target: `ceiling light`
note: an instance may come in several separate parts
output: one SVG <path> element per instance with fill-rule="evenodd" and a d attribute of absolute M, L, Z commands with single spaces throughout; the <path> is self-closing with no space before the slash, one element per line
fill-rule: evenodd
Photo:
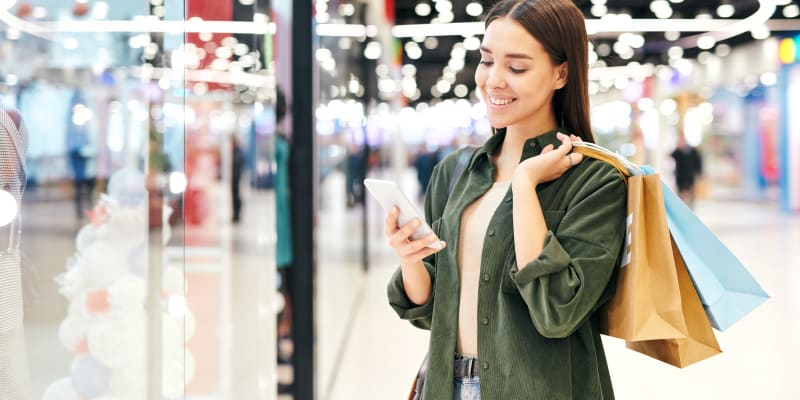
<path fill-rule="evenodd" d="M 670 0 L 670 2 L 677 4 L 683 3 L 684 0 Z"/>
<path fill-rule="evenodd" d="M 451 84 L 449 81 L 442 79 L 444 80 L 439 80 L 436 85 L 436 89 L 441 93 L 443 94 L 449 92 L 451 88 Z"/>
<path fill-rule="evenodd" d="M 761 26 L 757 26 L 751 30 L 751 34 L 754 39 L 759 40 L 765 39 L 769 37 L 770 36 L 770 32 L 766 25 L 759 25 Z"/>
<path fill-rule="evenodd" d="M 782 6 L 787 5 L 791 3 L 791 0 L 774 0 L 774 3 L 779 6 Z"/>
<path fill-rule="evenodd" d="M 680 32 L 676 31 L 666 31 L 664 34 L 665 38 L 670 41 L 674 41 L 679 39 L 681 34 Z"/>
<path fill-rule="evenodd" d="M 440 13 L 447 13 L 452 12 L 452 3 L 448 0 L 441 0 L 437 2 L 436 1 L 435 7 L 436 11 Z"/>
<path fill-rule="evenodd" d="M 37 6 L 33 8 L 32 14 L 34 18 L 38 19 L 42 19 L 46 17 L 47 16 L 47 12 L 46 8 L 39 6 Z"/>
<path fill-rule="evenodd" d="M 684 52 L 683 48 L 682 48 L 678 46 L 669 47 L 668 54 L 671 59 L 679 58 L 683 56 Z"/>
<path fill-rule="evenodd" d="M 777 78 L 775 73 L 771 72 L 765 72 L 767 73 L 763 73 L 760 77 L 760 81 L 763 85 L 767 86 L 771 86 L 775 84 L 777 82 Z"/>
<path fill-rule="evenodd" d="M 466 9 L 467 14 L 474 17 L 479 17 L 483 12 L 483 8 L 481 4 L 481 3 L 472 1 L 474 2 L 467 4 Z"/>
<path fill-rule="evenodd" d="M 791 4 L 784 7 L 782 12 L 784 17 L 787 18 L 795 18 L 799 16 L 800 16 L 800 8 L 799 6 L 795 4 Z"/>
<path fill-rule="evenodd" d="M 710 52 L 706 51 L 705 51 L 698 53 L 697 60 L 699 63 L 704 65 L 709 63 L 714 56 Z"/>
<path fill-rule="evenodd" d="M 463 84 L 459 84 L 455 86 L 454 90 L 453 90 L 455 95 L 462 98 L 467 96 L 469 90 L 467 86 Z"/>
<path fill-rule="evenodd" d="M 700 49 L 707 50 L 712 48 L 716 43 L 716 39 L 712 36 L 708 35 L 705 35 L 700 37 L 697 41 L 697 45 Z"/>
<path fill-rule="evenodd" d="M 729 18 L 733 16 L 735 12 L 735 7 L 731 4 L 724 3 L 719 6 L 716 11 L 718 16 L 722 18 Z"/>
<path fill-rule="evenodd" d="M 339 14 L 343 15 L 344 16 L 350 16 L 354 15 L 355 11 L 355 8 L 353 4 L 347 3 L 345 4 L 340 4 L 339 7 Z"/>
<path fill-rule="evenodd" d="M 591 0 L 591 3 L 594 5 L 605 5 L 607 2 L 607 0 Z"/>
<path fill-rule="evenodd" d="M 730 54 L 731 49 L 729 45 L 723 43 L 718 45 L 715 50 L 715 54 L 720 57 L 724 57 Z"/>
<path fill-rule="evenodd" d="M 380 43 L 376 41 L 373 41 L 368 43 L 364 51 L 364 55 L 366 59 L 375 60 L 380 58 L 382 52 Z"/>
<path fill-rule="evenodd" d="M 696 16 L 695 18 L 698 20 L 709 20 L 713 19 L 712 15 L 706 10 L 701 10 Z"/>
<path fill-rule="evenodd" d="M 661 19 L 665 19 L 669 18 L 672 14 L 672 8 L 666 0 L 653 0 L 650 4 L 650 10 L 655 14 L 657 18 Z"/>
<path fill-rule="evenodd" d="M 107 16 L 109 7 L 107 2 L 103 1 L 98 1 L 94 3 L 92 10 L 92 17 L 95 19 L 105 19 Z"/>
<path fill-rule="evenodd" d="M 610 54 L 611 48 L 607 43 L 602 43 L 598 45 L 596 50 L 598 54 L 602 57 L 608 56 Z"/>
<path fill-rule="evenodd" d="M 406 64 L 402 66 L 401 71 L 404 76 L 413 76 L 417 73 L 417 68 L 412 64 Z"/>
<path fill-rule="evenodd" d="M 435 39 L 437 38 L 431 36 L 425 39 L 424 44 L 425 48 L 430 50 L 434 49 L 439 46 L 438 45 L 438 39 Z"/>
<path fill-rule="evenodd" d="M 420 2 L 415 6 L 415 10 L 416 14 L 422 17 L 425 17 L 430 15 L 431 11 L 432 11 L 430 6 L 428 3 Z"/>
<path fill-rule="evenodd" d="M 603 4 L 596 4 L 592 6 L 590 11 L 593 16 L 600 18 L 607 14 L 608 12 L 608 8 Z"/>
<path fill-rule="evenodd" d="M 453 21 L 454 19 L 454 14 L 450 11 L 446 11 L 448 12 L 443 12 L 439 14 L 438 19 L 440 23 L 449 23 Z"/>
<path fill-rule="evenodd" d="M 415 60 L 419 59 L 422 55 L 422 49 L 417 46 L 413 47 L 408 47 L 405 49 L 407 55 L 410 59 Z"/>
<path fill-rule="evenodd" d="M 463 44 L 465 49 L 470 51 L 474 51 L 479 49 L 481 44 L 480 39 L 474 36 L 470 36 L 472 37 L 465 38 Z"/>

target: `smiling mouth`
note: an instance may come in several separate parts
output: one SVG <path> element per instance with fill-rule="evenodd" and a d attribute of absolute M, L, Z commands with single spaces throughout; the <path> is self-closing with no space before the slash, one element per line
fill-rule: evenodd
<path fill-rule="evenodd" d="M 499 99 L 491 98 L 490 96 L 489 101 L 492 105 L 501 106 L 509 104 L 515 101 L 515 99 Z"/>

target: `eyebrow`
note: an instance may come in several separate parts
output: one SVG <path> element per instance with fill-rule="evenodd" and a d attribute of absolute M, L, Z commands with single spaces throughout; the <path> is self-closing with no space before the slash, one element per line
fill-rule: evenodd
<path fill-rule="evenodd" d="M 509 53 L 504 56 L 508 58 L 523 59 L 527 59 L 531 60 L 534 59 L 530 56 L 526 54 L 522 53 Z M 491 50 L 481 45 L 480 50 L 487 53 L 492 54 Z"/>

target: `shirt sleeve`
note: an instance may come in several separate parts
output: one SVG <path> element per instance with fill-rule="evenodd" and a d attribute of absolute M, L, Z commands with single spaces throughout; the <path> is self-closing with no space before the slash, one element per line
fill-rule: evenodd
<path fill-rule="evenodd" d="M 413 325 L 422 329 L 430 329 L 434 304 L 436 259 L 435 254 L 422 260 L 431 279 L 431 293 L 426 303 L 419 305 L 414 303 L 407 297 L 403 283 L 402 270 L 398 267 L 387 285 L 388 302 L 401 319 L 408 320 Z M 434 231 L 438 234 L 437 225 L 435 221 L 439 219 L 442 213 L 448 197 L 447 186 L 449 176 L 448 171 L 453 170 L 453 157 L 448 157 L 434 168 L 425 198 L 425 218 L 431 225 Z"/>
<path fill-rule="evenodd" d="M 595 185 L 586 185 L 580 189 L 555 230 L 549 230 L 544 240 L 543 249 L 538 258 L 530 262 L 520 271 L 514 261 L 510 272 L 512 280 L 527 306 L 534 325 L 541 335 L 550 338 L 563 338 L 574 332 L 609 296 L 606 292 L 619 260 L 626 230 L 626 188 L 624 182 L 617 173 L 607 171 L 600 176 L 581 177 L 575 182 L 599 182 Z"/>
<path fill-rule="evenodd" d="M 387 292 L 390 305 L 401 319 L 407 320 L 413 325 L 419 328 L 430 330 L 433 312 L 434 296 L 434 287 L 435 279 L 434 268 L 432 264 L 425 262 L 425 267 L 431 278 L 431 293 L 426 303 L 419 305 L 415 304 L 407 297 L 404 286 L 401 269 L 398 267 L 390 280 L 387 288 Z"/>

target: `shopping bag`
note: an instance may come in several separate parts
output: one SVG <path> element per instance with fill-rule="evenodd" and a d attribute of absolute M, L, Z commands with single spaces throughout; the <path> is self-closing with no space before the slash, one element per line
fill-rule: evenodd
<path fill-rule="evenodd" d="M 735 256 L 693 212 L 683 202 L 677 195 L 664 185 L 664 201 L 670 231 L 681 254 L 708 317 L 713 327 L 721 331 L 727 329 L 768 299 L 770 297 Z"/>
<path fill-rule="evenodd" d="M 673 241 L 672 248 L 680 290 L 680 296 L 682 311 L 687 327 L 687 337 L 683 338 L 652 340 L 646 341 L 626 341 L 626 347 L 677 367 L 682 368 L 721 353 L 721 350 L 705 312 L 681 256 Z"/>
<path fill-rule="evenodd" d="M 652 175 L 635 175 L 628 178 L 628 246 L 619 270 L 616 293 L 605 306 L 601 317 L 603 333 L 611 336 L 633 341 L 687 337 L 686 322 L 682 313 L 680 290 L 674 259 L 670 245 L 668 226 L 664 209 L 659 175 Z"/>
<path fill-rule="evenodd" d="M 601 310 L 601 332 L 607 335 L 631 341 L 682 338 L 687 337 L 687 328 L 681 304 L 681 296 L 676 265 L 674 260 L 661 189 L 661 182 L 658 174 L 643 174 L 638 167 L 604 148 L 590 143 L 574 143 L 574 151 L 607 162 L 616 168 L 627 182 L 627 215 L 628 232 L 625 255 L 620 265 L 615 294 Z"/>

